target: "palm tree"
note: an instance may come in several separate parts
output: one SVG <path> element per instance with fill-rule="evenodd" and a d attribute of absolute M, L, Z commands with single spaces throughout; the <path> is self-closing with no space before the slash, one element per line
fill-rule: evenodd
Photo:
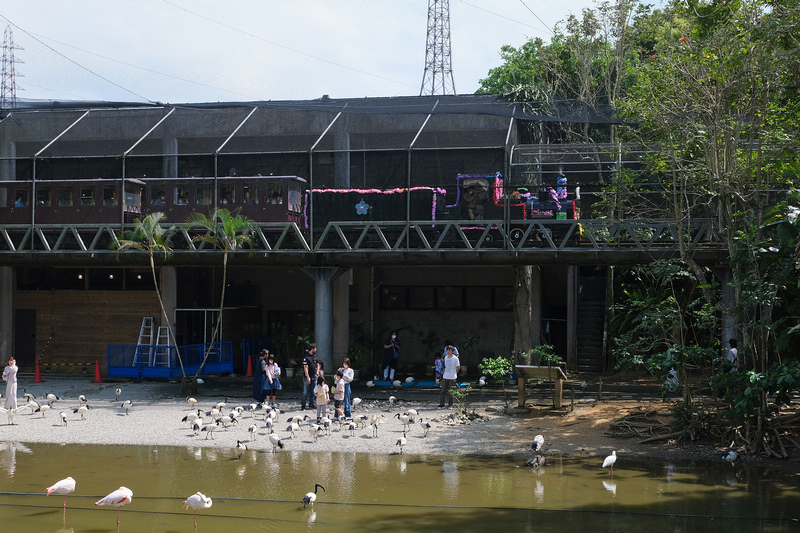
<path fill-rule="evenodd" d="M 175 233 L 175 225 L 164 228 L 161 223 L 167 216 L 161 212 L 150 213 L 144 220 L 135 219 L 133 230 L 122 230 L 117 238 L 117 252 L 131 250 L 140 251 L 148 253 L 155 289 L 163 316 L 169 330 L 170 336 L 175 339 L 173 327 L 165 309 L 156 271 L 155 264 L 155 256 L 163 254 L 164 260 L 172 254 L 172 238 Z M 176 343 L 175 348 L 176 356 L 180 365 L 183 381 L 186 377 L 182 360 Z"/>
<path fill-rule="evenodd" d="M 223 251 L 223 269 L 220 307 L 214 332 L 203 360 L 194 377 L 199 375 L 209 356 L 221 326 L 224 304 L 227 276 L 227 269 L 229 254 L 237 251 L 247 245 L 252 253 L 254 241 L 254 236 L 257 226 L 253 220 L 240 216 L 237 211 L 233 213 L 224 208 L 216 208 L 210 215 L 194 212 L 187 217 L 186 224 L 187 229 L 198 228 L 204 233 L 194 236 L 191 242 L 202 242 L 207 243 Z"/>

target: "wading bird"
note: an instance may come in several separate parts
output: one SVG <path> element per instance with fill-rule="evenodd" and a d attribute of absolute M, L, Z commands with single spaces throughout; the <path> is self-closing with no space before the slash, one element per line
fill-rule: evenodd
<path fill-rule="evenodd" d="M 402 437 L 399 438 L 396 443 L 396 446 L 398 446 L 400 450 L 400 454 L 403 454 L 403 449 L 407 442 L 406 435 L 405 431 Z"/>
<path fill-rule="evenodd" d="M 312 507 L 317 498 L 317 492 L 318 488 L 322 488 L 323 491 L 325 491 L 324 487 L 318 483 L 315 483 L 315 487 L 313 492 L 308 492 L 303 499 L 304 509 L 310 503 Z"/>
<path fill-rule="evenodd" d="M 615 450 L 614 452 L 613 450 L 610 456 L 606 457 L 602 465 L 602 468 L 610 468 L 610 474 L 613 475 L 614 464 L 615 464 L 617 458 Z"/>
<path fill-rule="evenodd" d="M 111 506 L 117 508 L 117 524 L 118 530 L 120 521 L 119 518 L 120 508 L 124 505 L 132 502 L 132 491 L 126 487 L 122 486 L 95 503 L 96 506 Z"/>
<path fill-rule="evenodd" d="M 75 481 L 72 477 L 68 477 L 57 482 L 53 485 L 47 488 L 46 491 L 48 496 L 52 493 L 64 495 L 63 508 L 66 509 L 66 498 L 67 494 L 74 492 L 76 485 Z"/>
<path fill-rule="evenodd" d="M 275 453 L 278 447 L 279 448 L 283 449 L 284 445 L 280 438 L 275 434 L 270 432 L 269 436 L 269 440 L 273 446 L 273 453 Z"/>
<path fill-rule="evenodd" d="M 212 505 L 212 500 L 200 492 L 198 492 L 187 498 L 183 503 L 184 509 L 192 508 L 194 516 L 194 524 L 195 530 L 197 529 L 196 512 L 199 509 L 209 509 Z"/>
<path fill-rule="evenodd" d="M 132 405 L 132 401 L 131 400 L 127 400 L 121 404 L 121 406 L 125 411 L 125 415 L 128 415 L 129 409 L 130 409 Z"/>
<path fill-rule="evenodd" d="M 542 448 L 544 444 L 544 439 L 543 435 L 536 435 L 533 440 L 531 447 L 531 448 L 534 452 L 541 451 Z"/>
<path fill-rule="evenodd" d="M 115 400 L 118 401 L 122 393 L 122 389 L 120 388 L 116 388 L 115 391 Z"/>

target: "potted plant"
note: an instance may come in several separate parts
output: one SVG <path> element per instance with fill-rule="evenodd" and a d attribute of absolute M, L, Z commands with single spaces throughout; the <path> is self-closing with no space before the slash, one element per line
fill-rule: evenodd
<path fill-rule="evenodd" d="M 479 341 L 481 337 L 473 335 L 474 336 L 465 336 L 463 341 L 461 345 L 463 349 L 468 355 L 461 361 L 467 362 L 471 362 L 472 354 L 476 345 Z M 462 364 L 460 374 L 466 376 L 468 368 L 467 364 Z"/>

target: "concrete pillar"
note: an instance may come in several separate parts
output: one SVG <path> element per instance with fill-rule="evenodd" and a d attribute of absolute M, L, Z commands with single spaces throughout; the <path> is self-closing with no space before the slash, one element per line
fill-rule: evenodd
<path fill-rule="evenodd" d="M 567 368 L 573 371 L 577 369 L 577 339 L 578 317 L 579 287 L 579 267 L 575 265 L 571 265 L 567 267 L 567 351 L 566 358 Z"/>
<path fill-rule="evenodd" d="M 349 303 L 350 277 L 351 271 L 345 271 L 344 275 L 339 276 L 333 283 L 333 347 L 332 351 L 334 366 L 329 368 L 326 364 L 326 375 L 333 375 L 334 371 L 341 366 L 341 362 L 347 357 L 349 346 Z"/>
<path fill-rule="evenodd" d="M 160 271 L 161 294 L 165 310 L 170 322 L 169 324 L 165 321 L 163 315 L 159 321 L 161 326 L 165 326 L 172 325 L 174 328 L 175 316 L 175 311 L 177 304 L 177 277 L 176 268 L 171 266 L 161 266 Z M 175 338 L 170 340 L 175 343 Z"/>
<path fill-rule="evenodd" d="M 358 321 L 363 333 L 369 339 L 374 339 L 374 322 L 375 300 L 373 287 L 374 283 L 374 267 L 371 266 L 354 270 L 357 276 L 357 281 L 358 299 L 357 303 L 358 315 Z M 374 368 L 378 361 L 376 356 L 373 352 L 373 346 L 365 347 L 364 358 L 360 366 L 365 367 Z"/>
<path fill-rule="evenodd" d="M 313 279 L 315 283 L 315 341 L 318 350 L 316 356 L 324 365 L 326 374 L 330 374 L 333 368 L 333 329 L 334 297 L 333 281 L 348 270 L 332 267 L 303 268 L 303 271 Z"/>
<path fill-rule="evenodd" d="M 0 269 L 0 366 L 5 367 L 10 356 L 13 355 L 13 320 L 14 312 L 13 307 L 14 277 L 14 271 L 13 267 L 3 266 Z"/>
<path fill-rule="evenodd" d="M 531 283 L 530 291 L 531 297 L 531 338 L 533 341 L 533 345 L 537 345 L 541 344 L 542 334 L 542 287 L 541 268 L 538 264 L 531 267 L 531 275 L 530 279 Z"/>
<path fill-rule="evenodd" d="M 164 178 L 178 178 L 178 143 L 177 138 L 171 134 L 162 136 L 162 147 L 164 155 L 162 161 L 162 173 Z"/>

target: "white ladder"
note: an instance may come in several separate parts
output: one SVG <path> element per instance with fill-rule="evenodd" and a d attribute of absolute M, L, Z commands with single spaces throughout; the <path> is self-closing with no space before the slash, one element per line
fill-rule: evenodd
<path fill-rule="evenodd" d="M 154 327 L 153 322 L 154 321 L 153 317 L 143 317 L 139 338 L 137 344 L 136 354 L 132 362 L 132 366 L 135 366 L 146 361 L 152 360 L 153 330 Z"/>
<path fill-rule="evenodd" d="M 158 326 L 156 346 L 153 348 L 154 352 L 151 357 L 150 366 L 169 366 L 170 340 L 170 331 L 168 326 Z"/>

